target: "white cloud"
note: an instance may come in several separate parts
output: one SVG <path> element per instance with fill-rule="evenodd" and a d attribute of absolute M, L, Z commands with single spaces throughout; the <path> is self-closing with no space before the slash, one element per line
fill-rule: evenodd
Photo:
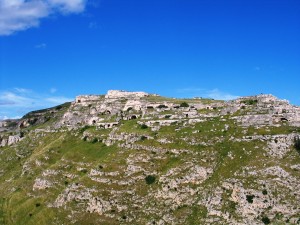
<path fill-rule="evenodd" d="M 22 117 L 20 116 L 10 117 L 3 115 L 5 116 L 1 116 L 0 114 L 0 120 L 14 119 L 18 119 Z"/>
<path fill-rule="evenodd" d="M 199 97 L 210 98 L 218 100 L 230 100 L 238 98 L 240 96 L 229 94 L 231 93 L 223 92 L 216 88 L 216 89 L 209 90 L 201 88 L 185 88 L 181 89 L 178 89 L 177 92 L 178 93 L 183 96 L 180 97 Z"/>
<path fill-rule="evenodd" d="M 205 89 L 201 88 L 185 88 L 181 89 L 178 89 L 177 91 L 178 93 L 189 94 L 194 94 L 201 93 L 205 91 Z"/>
<path fill-rule="evenodd" d="M 23 88 L 14 88 L 15 91 L 21 93 L 28 93 L 32 92 L 32 90 Z"/>
<path fill-rule="evenodd" d="M 73 99 L 62 96 L 54 96 L 53 93 L 50 95 L 37 93 L 33 91 L 23 91 L 28 89 L 18 88 L 8 91 L 0 91 L 0 118 L 8 117 L 9 118 L 14 118 L 20 116 L 18 115 L 23 115 L 31 111 L 40 109 L 47 108 L 67 102 L 73 101 Z"/>
<path fill-rule="evenodd" d="M 86 1 L 84 0 L 48 0 L 49 3 L 52 8 L 56 8 L 61 11 L 65 13 L 78 13 L 83 11 L 85 7 L 86 3 Z"/>
<path fill-rule="evenodd" d="M 60 14 L 64 14 L 79 13 L 84 11 L 86 4 L 87 0 L 0 0 L 0 35 L 10 35 L 16 32 L 39 26 L 41 19 L 45 18 L 56 13 Z"/>
<path fill-rule="evenodd" d="M 225 92 L 223 92 L 217 89 L 212 89 L 214 90 L 209 90 L 206 95 L 207 97 L 219 100 L 229 100 L 236 99 L 240 96 L 233 95 Z"/>

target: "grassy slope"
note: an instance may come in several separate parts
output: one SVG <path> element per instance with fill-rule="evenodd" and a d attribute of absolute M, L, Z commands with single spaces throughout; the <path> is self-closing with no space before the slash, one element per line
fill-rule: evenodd
<path fill-rule="evenodd" d="M 149 129 L 141 129 L 136 120 L 130 121 L 125 121 L 118 132 L 125 132 L 151 136 L 155 139 L 139 141 L 139 145 L 159 147 L 166 150 L 162 156 L 154 152 L 143 150 L 121 149 L 114 145 L 108 147 L 100 143 L 92 143 L 81 139 L 83 133 L 65 132 L 49 133 L 44 136 L 32 135 L 13 147 L 1 148 L 0 161 L 0 170 L 2 175 L 0 179 L 0 224 L 68 224 L 72 221 L 71 210 L 78 224 L 114 224 L 127 223 L 126 218 L 139 218 L 142 223 L 159 218 L 159 209 L 165 210 L 163 202 L 153 198 L 149 199 L 149 194 L 160 190 L 161 184 L 157 181 L 152 185 L 147 185 L 143 179 L 137 180 L 133 185 L 123 186 L 116 183 L 108 184 L 94 182 L 88 176 L 89 170 L 102 168 L 103 172 L 113 172 L 118 171 L 119 175 L 110 179 L 120 181 L 129 180 L 124 174 L 126 167 L 126 159 L 132 156 L 149 156 L 149 163 L 135 163 L 151 173 L 161 176 L 167 173 L 171 168 L 179 168 L 191 161 L 202 166 L 213 165 L 215 172 L 202 186 L 204 190 L 219 185 L 228 178 L 233 178 L 235 172 L 241 172 L 242 167 L 249 166 L 258 169 L 278 165 L 288 170 L 287 164 L 299 163 L 299 155 L 294 151 L 290 152 L 282 161 L 264 156 L 263 148 L 266 144 L 258 141 L 244 142 L 230 142 L 231 137 L 242 137 L 241 131 L 246 130 L 246 135 L 261 134 L 282 134 L 300 130 L 286 126 L 268 129 L 264 128 L 256 129 L 252 127 L 248 128 L 237 127 L 228 115 L 223 122 L 218 118 L 213 118 L 208 121 L 182 128 L 181 124 L 163 128 L 157 132 L 153 132 Z M 86 213 L 80 210 L 82 202 L 71 201 L 66 209 L 48 207 L 65 188 L 74 183 L 82 184 L 87 188 L 96 188 L 97 194 L 108 200 L 110 196 L 108 190 L 122 191 L 127 190 L 133 190 L 138 199 L 145 199 L 140 208 L 132 205 L 134 197 L 125 193 L 120 193 L 120 201 L 128 205 L 128 209 L 119 211 L 115 208 L 109 213 L 116 218 L 111 218 L 104 215 L 100 216 L 95 213 Z M 173 216 L 187 224 L 199 224 L 207 215 L 207 209 L 203 206 L 194 204 L 188 207 L 184 205 L 172 211 Z M 47 170 L 58 171 L 58 174 L 46 178 L 54 183 L 54 186 L 44 190 L 32 190 L 35 179 Z M 239 216 L 234 213 L 235 205 L 230 201 L 228 196 L 224 196 L 224 202 L 221 210 L 231 212 L 233 216 Z M 247 181 L 240 178 L 246 186 L 258 189 L 263 187 L 258 187 L 254 177 L 247 177 Z M 107 136 L 107 130 L 97 131 L 92 127 L 87 129 L 96 137 Z M 187 149 L 188 153 L 177 156 L 168 152 L 172 149 Z M 201 142 L 213 142 L 209 145 L 191 145 L 184 138 Z M 161 138 L 168 138 L 172 143 L 163 144 L 157 141 Z M 158 211 L 146 212 L 149 207 L 156 207 Z M 226 132 L 222 130 L 227 123 L 231 127 Z M 65 174 L 73 174 L 73 178 L 67 178 Z M 299 177 L 295 171 L 290 171 L 294 176 Z M 235 157 L 233 161 L 229 156 L 229 152 Z M 143 173 L 139 173 L 143 177 L 147 175 Z M 29 169 L 24 169 L 25 164 Z"/>

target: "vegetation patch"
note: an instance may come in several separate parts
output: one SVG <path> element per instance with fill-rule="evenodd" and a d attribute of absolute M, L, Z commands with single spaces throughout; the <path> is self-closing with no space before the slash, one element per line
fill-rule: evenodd
<path fill-rule="evenodd" d="M 148 185 L 150 185 L 154 183 L 156 179 L 156 177 L 152 175 L 149 175 L 145 177 L 145 180 Z"/>
<path fill-rule="evenodd" d="M 300 154 L 300 140 L 299 136 L 297 137 L 295 137 L 294 140 L 294 146 L 298 153 Z"/>
<path fill-rule="evenodd" d="M 246 199 L 249 203 L 253 203 L 253 200 L 255 196 L 253 195 L 246 195 Z"/>
<path fill-rule="evenodd" d="M 141 127 L 141 129 L 147 129 L 149 127 L 145 124 L 142 124 Z"/>
<path fill-rule="evenodd" d="M 189 107 L 189 104 L 187 102 L 182 102 L 180 105 L 180 107 L 186 108 L 184 107 Z"/>
<path fill-rule="evenodd" d="M 270 219 L 266 216 L 263 216 L 262 218 L 262 222 L 265 224 L 270 224 L 271 223 Z"/>
<path fill-rule="evenodd" d="M 256 99 L 246 99 L 248 100 L 244 100 L 240 102 L 243 103 L 247 105 L 254 105 L 258 103 L 258 100 Z"/>

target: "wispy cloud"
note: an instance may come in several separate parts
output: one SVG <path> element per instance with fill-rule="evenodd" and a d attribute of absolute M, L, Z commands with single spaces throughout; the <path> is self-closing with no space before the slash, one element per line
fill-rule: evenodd
<path fill-rule="evenodd" d="M 228 93 L 220 90 L 216 88 L 211 90 L 209 90 L 201 88 L 185 88 L 181 89 L 177 89 L 176 92 L 182 97 L 197 97 L 210 98 L 220 100 L 230 100 L 238 98 L 239 96 Z"/>
<path fill-rule="evenodd" d="M 33 90 L 22 88 L 14 88 L 14 91 L 20 93 L 31 93 L 32 91 Z"/>
<path fill-rule="evenodd" d="M 38 27 L 42 19 L 54 14 L 61 14 L 63 15 L 83 12 L 86 6 L 87 0 L 0 0 L 0 35 L 10 35 L 14 33 L 19 31 L 26 30 L 32 27 Z"/>
<path fill-rule="evenodd" d="M 7 118 L 12 118 L 20 116 L 18 115 L 23 115 L 33 110 L 51 107 L 57 105 L 67 102 L 73 101 L 74 99 L 63 96 L 54 96 L 53 93 L 51 95 L 47 94 L 41 94 L 27 89 L 21 88 L 16 88 L 6 91 L 0 91 L 0 119 Z"/>
<path fill-rule="evenodd" d="M 179 93 L 191 95 L 196 94 L 202 93 L 206 91 L 206 89 L 200 88 L 184 88 L 180 89 L 177 89 L 176 92 Z"/>
<path fill-rule="evenodd" d="M 53 94 L 57 92 L 57 89 L 55 88 L 51 88 L 50 90 L 50 94 L 51 93 Z"/>
<path fill-rule="evenodd" d="M 260 71 L 261 69 L 261 67 L 259 66 L 255 66 L 254 69 L 256 71 Z"/>
<path fill-rule="evenodd" d="M 207 92 L 206 96 L 210 98 L 221 100 L 230 100 L 238 98 L 240 96 L 230 94 L 219 90 L 220 89 L 215 89 L 211 90 L 207 91 Z"/>
<path fill-rule="evenodd" d="M 98 27 L 98 23 L 96 22 L 90 22 L 88 26 L 90 29 L 97 29 Z"/>
<path fill-rule="evenodd" d="M 48 44 L 42 43 L 35 45 L 35 48 L 40 49 L 44 49 L 48 46 L 46 45 Z"/>

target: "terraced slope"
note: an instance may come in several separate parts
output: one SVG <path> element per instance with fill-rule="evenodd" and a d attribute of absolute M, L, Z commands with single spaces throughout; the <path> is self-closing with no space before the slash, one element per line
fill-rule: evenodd
<path fill-rule="evenodd" d="M 49 109 L 30 113 L 20 120 L 0 121 L 0 224 L 172 224 L 300 224 L 300 156 L 295 147 L 295 142 L 300 132 L 300 109 L 270 95 L 247 97 L 228 102 L 205 99 L 178 99 L 166 98 L 141 92 L 137 93 L 113 91 L 104 96 L 79 96 L 72 104 L 66 104 Z"/>

